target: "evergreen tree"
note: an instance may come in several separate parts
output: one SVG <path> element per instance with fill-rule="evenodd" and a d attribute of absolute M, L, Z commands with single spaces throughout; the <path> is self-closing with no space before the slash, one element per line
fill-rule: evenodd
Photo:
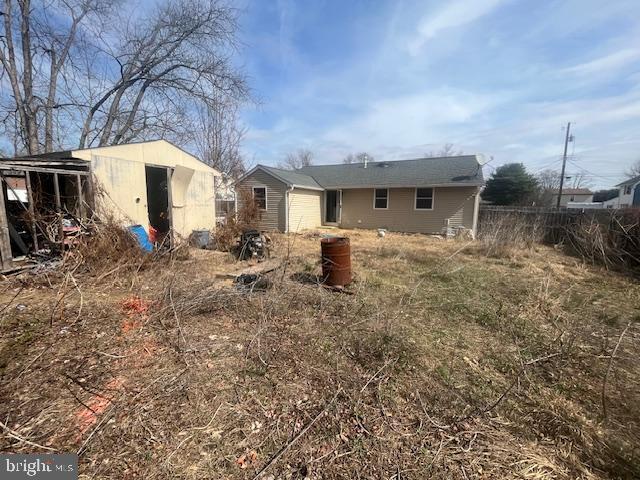
<path fill-rule="evenodd" d="M 527 172 L 523 164 L 519 163 L 513 163 L 500 166 L 487 181 L 486 186 L 482 194 L 483 199 L 497 205 L 522 205 L 528 203 L 536 192 L 538 187 L 538 183 L 535 177 Z"/>

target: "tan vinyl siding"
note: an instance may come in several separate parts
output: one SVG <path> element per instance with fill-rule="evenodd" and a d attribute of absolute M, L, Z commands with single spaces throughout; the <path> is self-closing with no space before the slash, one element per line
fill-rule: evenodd
<path fill-rule="evenodd" d="M 474 203 L 474 196 L 477 192 L 477 187 L 434 187 L 433 210 L 415 210 L 415 188 L 389 188 L 388 210 L 374 210 L 373 205 L 374 189 L 343 189 L 342 194 L 342 207 L 341 228 L 384 228 L 394 231 L 418 233 L 442 233 L 447 224 L 447 218 L 450 226 L 463 226 L 470 229 L 473 227 Z"/>
<path fill-rule="evenodd" d="M 322 192 L 319 191 L 296 188 L 289 193 L 289 227 L 290 231 L 294 232 L 303 230 L 316 228 L 321 225 L 321 206 Z"/>
<path fill-rule="evenodd" d="M 267 210 L 262 212 L 261 220 L 256 227 L 261 230 L 271 230 L 285 231 L 286 227 L 286 223 L 285 219 L 286 213 L 286 185 L 272 176 L 260 170 L 256 170 L 255 172 L 244 179 L 237 187 L 238 190 L 246 190 L 252 193 L 252 187 L 266 187 L 267 191 Z M 241 202 L 241 195 L 238 195 L 238 201 Z"/>

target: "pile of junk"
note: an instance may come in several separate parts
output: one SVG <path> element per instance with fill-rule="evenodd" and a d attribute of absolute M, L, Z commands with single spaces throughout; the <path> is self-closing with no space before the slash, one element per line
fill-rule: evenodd
<path fill-rule="evenodd" d="M 235 257 L 239 260 L 252 260 L 262 261 L 268 259 L 270 256 L 270 252 L 271 238 L 267 235 L 255 229 L 249 229 L 243 231 L 232 251 Z"/>

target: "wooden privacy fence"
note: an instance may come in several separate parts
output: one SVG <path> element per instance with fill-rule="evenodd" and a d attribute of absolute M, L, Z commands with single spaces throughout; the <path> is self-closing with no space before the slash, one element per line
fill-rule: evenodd
<path fill-rule="evenodd" d="M 534 242 L 563 245 L 567 249 L 593 263 L 601 263 L 607 266 L 616 266 L 635 269 L 640 267 L 640 208 L 595 210 L 563 209 L 527 207 L 510 207 L 482 206 L 479 213 L 478 232 L 478 239 L 499 244 L 529 245 Z"/>

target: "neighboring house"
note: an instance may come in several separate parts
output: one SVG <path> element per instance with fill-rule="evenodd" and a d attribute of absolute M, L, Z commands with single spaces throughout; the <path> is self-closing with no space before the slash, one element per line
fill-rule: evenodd
<path fill-rule="evenodd" d="M 586 188 L 563 188 L 560 200 L 560 206 L 566 206 L 570 202 L 585 203 L 589 203 L 593 202 L 593 192 Z M 553 190 L 553 206 L 557 205 L 559 190 Z"/>
<path fill-rule="evenodd" d="M 605 208 L 624 208 L 640 206 L 640 174 L 639 176 L 633 177 L 617 185 L 619 192 L 618 197 L 603 202 Z"/>
<path fill-rule="evenodd" d="M 18 228 L 21 219 L 20 212 L 27 208 L 42 208 L 43 213 L 58 210 L 82 219 L 95 210 L 102 218 L 110 216 L 125 226 L 140 224 L 146 230 L 151 225 L 162 234 L 170 231 L 187 238 L 194 230 L 215 229 L 215 203 L 214 180 L 220 173 L 185 151 L 165 140 L 157 140 L 128 144 L 49 153 L 28 157 L 0 159 L 0 170 L 6 179 L 3 185 L 9 205 L 0 205 L 0 243 L 3 265 L 6 269 L 17 253 L 25 253 L 25 247 L 30 250 L 38 248 L 40 233 L 34 226 L 29 225 Z M 17 209 L 8 194 L 12 186 L 26 185 L 27 201 Z M 29 238 L 18 239 L 14 234 L 11 239 L 11 252 L 6 251 L 8 235 L 4 229 L 30 232 Z M 34 205 L 27 204 L 32 197 Z"/>
<path fill-rule="evenodd" d="M 392 231 L 441 234 L 449 228 L 464 227 L 475 233 L 476 229 L 480 188 L 484 183 L 481 165 L 475 155 L 452 157 L 426 158 L 410 160 L 332 165 L 307 166 L 297 170 L 284 170 L 259 164 L 236 183 L 236 190 L 249 192 L 262 211 L 259 227 L 264 230 L 297 231 L 326 225 L 347 228 L 387 229 Z"/>

